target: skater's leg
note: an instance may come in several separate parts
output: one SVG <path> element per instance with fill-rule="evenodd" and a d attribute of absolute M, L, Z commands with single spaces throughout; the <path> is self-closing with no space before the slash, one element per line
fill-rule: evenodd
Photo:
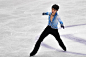
<path fill-rule="evenodd" d="M 47 26 L 41 34 L 38 40 L 35 45 L 34 49 L 33 50 L 30 54 L 30 56 L 32 56 L 36 54 L 39 48 L 41 43 L 45 37 L 49 34 L 49 30 L 51 30 L 49 28 L 51 27 Z"/>
<path fill-rule="evenodd" d="M 58 29 L 54 29 L 52 33 L 51 33 L 55 38 L 58 42 L 60 46 L 61 46 L 64 51 L 66 51 L 66 48 L 63 42 L 60 37 L 59 32 L 58 34 Z"/>

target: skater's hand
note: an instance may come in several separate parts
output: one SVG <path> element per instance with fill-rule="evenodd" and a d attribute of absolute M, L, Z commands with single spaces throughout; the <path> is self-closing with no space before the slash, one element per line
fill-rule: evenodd
<path fill-rule="evenodd" d="M 42 15 L 46 15 L 46 13 L 42 13 Z"/>
<path fill-rule="evenodd" d="M 64 25 L 62 24 L 61 23 L 61 28 L 65 29 L 64 28 Z"/>

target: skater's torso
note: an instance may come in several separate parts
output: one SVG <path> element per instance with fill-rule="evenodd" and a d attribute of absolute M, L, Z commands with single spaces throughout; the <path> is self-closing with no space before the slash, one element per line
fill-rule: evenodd
<path fill-rule="evenodd" d="M 57 11 L 54 16 L 50 15 L 53 13 L 51 12 L 47 12 L 46 15 L 49 15 L 48 20 L 48 25 L 52 27 L 50 28 L 57 29 L 58 29 L 58 25 L 57 27 L 58 23 L 59 20 L 60 24 L 64 24 L 63 23 L 59 17 L 57 13 Z"/>
<path fill-rule="evenodd" d="M 50 18 L 51 23 L 54 16 L 51 15 Z"/>

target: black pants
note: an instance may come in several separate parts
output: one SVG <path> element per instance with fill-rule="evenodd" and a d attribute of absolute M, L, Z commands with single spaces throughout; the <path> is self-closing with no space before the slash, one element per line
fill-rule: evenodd
<path fill-rule="evenodd" d="M 52 34 L 58 42 L 60 46 L 61 46 L 64 51 L 66 51 L 66 48 L 62 41 L 58 32 L 58 29 L 54 29 L 52 28 L 48 25 L 41 34 L 38 40 L 35 45 L 34 49 L 31 53 L 30 55 L 35 55 L 37 52 L 39 48 L 41 43 L 43 40 L 48 34 Z"/>

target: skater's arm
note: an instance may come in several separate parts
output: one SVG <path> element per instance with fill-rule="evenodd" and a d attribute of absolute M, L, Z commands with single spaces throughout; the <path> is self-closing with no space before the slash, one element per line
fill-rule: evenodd
<path fill-rule="evenodd" d="M 64 26 L 62 21 L 60 17 L 58 15 L 57 18 L 61 26 L 61 28 L 65 29 L 64 28 Z"/>
<path fill-rule="evenodd" d="M 49 12 L 43 12 L 42 15 L 49 15 L 51 13 Z"/>
<path fill-rule="evenodd" d="M 60 24 L 62 25 L 63 23 L 60 17 L 58 15 L 57 18 Z"/>

